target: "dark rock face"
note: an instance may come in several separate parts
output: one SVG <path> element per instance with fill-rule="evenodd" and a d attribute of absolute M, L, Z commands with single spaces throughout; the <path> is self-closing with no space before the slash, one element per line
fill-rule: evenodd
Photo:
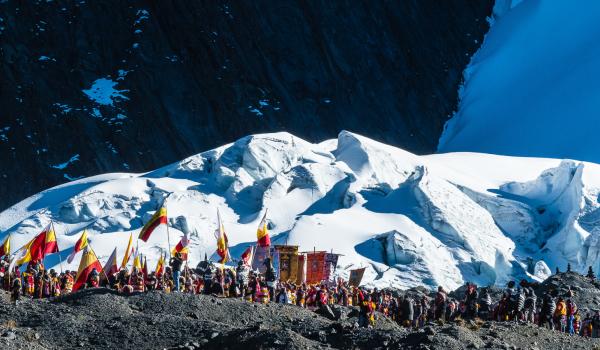
<path fill-rule="evenodd" d="M 334 137 L 345 128 L 418 153 L 434 151 L 443 125 L 456 106 L 461 73 L 489 27 L 485 18 L 490 14 L 493 1 L 296 1 L 292 0 L 268 1 L 20 1 L 0 0 L 0 177 L 5 185 L 0 188 L 0 209 L 36 192 L 73 178 L 105 172 L 149 170 L 251 133 L 286 130 L 312 141 Z"/>

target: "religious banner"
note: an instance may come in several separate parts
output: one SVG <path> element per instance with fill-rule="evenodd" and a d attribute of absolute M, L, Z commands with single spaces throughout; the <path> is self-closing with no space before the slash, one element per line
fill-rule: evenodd
<path fill-rule="evenodd" d="M 266 266 L 264 264 L 265 259 L 270 256 L 270 247 L 264 247 L 256 246 L 256 248 L 254 254 L 254 258 L 252 262 L 252 269 L 254 270 L 258 270 L 259 272 L 264 274 L 266 270 Z"/>
<path fill-rule="evenodd" d="M 360 269 L 355 269 L 350 271 L 349 284 L 351 286 L 357 287 L 359 286 L 361 282 L 366 268 L 358 268 Z"/>
<path fill-rule="evenodd" d="M 336 285 L 335 280 L 334 273 L 335 273 L 339 256 L 338 254 L 329 253 L 325 253 L 324 258 L 323 276 L 323 280 L 330 285 Z"/>
<path fill-rule="evenodd" d="M 276 245 L 275 249 L 279 254 L 279 277 L 280 281 L 285 282 L 291 281 L 295 282 L 297 280 L 298 266 L 298 246 Z"/>
<path fill-rule="evenodd" d="M 325 259 L 326 252 L 320 251 L 314 251 L 312 252 L 307 252 L 306 255 L 307 259 L 306 262 L 306 284 L 320 284 L 323 280 L 324 275 Z"/>

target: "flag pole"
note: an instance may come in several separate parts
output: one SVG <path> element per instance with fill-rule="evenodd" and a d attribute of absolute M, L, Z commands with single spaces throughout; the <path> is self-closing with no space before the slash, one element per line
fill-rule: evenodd
<path fill-rule="evenodd" d="M 254 260 L 254 258 L 256 250 L 256 244 L 252 246 L 251 247 L 251 255 L 252 253 L 251 259 L 249 264 L 251 269 L 252 269 L 253 264 Z"/>
<path fill-rule="evenodd" d="M 11 255 L 10 250 L 10 241 L 12 234 L 12 232 L 11 232 L 8 237 L 9 246 L 9 250 L 6 254 L 6 258 L 8 259 L 8 265 L 6 273 L 8 274 L 8 284 L 9 288 L 12 288 L 12 282 L 13 284 L 12 277 L 12 271 L 10 271 L 11 259 L 10 260 Z"/>
<path fill-rule="evenodd" d="M 168 214 L 168 210 L 166 204 L 167 201 L 171 194 L 173 194 L 173 192 L 170 192 L 164 199 L 162 205 L 165 209 L 166 214 L 167 218 L 167 224 L 166 222 L 167 230 L 166 228 L 167 234 L 168 247 L 169 255 L 169 259 L 173 258 L 172 257 L 171 251 L 170 236 L 169 229 Z"/>
<path fill-rule="evenodd" d="M 218 224 L 219 225 L 218 229 L 219 233 L 219 237 L 220 239 L 224 231 L 224 227 L 222 223 L 220 213 L 219 208 L 217 208 Z M 221 271 L 223 274 L 224 270 L 225 260 L 226 259 L 229 252 L 229 250 L 227 246 L 227 250 L 225 253 L 225 258 L 224 256 L 221 260 Z"/>
<path fill-rule="evenodd" d="M 166 226 L 168 246 L 169 254 L 169 258 L 172 259 L 171 252 L 170 235 L 169 230 L 168 213 L 166 205 L 165 206 L 165 211 L 167 215 L 167 221 Z"/>

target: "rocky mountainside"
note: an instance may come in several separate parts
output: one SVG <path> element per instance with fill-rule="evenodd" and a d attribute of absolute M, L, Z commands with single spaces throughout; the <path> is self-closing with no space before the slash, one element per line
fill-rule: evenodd
<path fill-rule="evenodd" d="M 327 319 L 307 309 L 281 304 L 254 304 L 232 299 L 221 299 L 205 295 L 149 293 L 127 297 L 106 289 L 89 289 L 55 300 L 25 300 L 15 307 L 9 303 L 9 295 L 0 291 L 0 345 L 6 348 L 45 349 L 78 349 L 83 348 L 106 349 L 130 348 L 143 349 L 237 349 L 241 348 L 264 349 L 321 349 L 325 348 L 344 349 L 480 349 L 596 349 L 599 343 L 597 339 L 585 338 L 513 322 L 500 323 L 492 322 L 459 322 L 442 325 L 431 323 L 418 330 L 407 330 L 379 314 L 375 329 L 356 328 L 357 312 L 349 308 L 334 307 L 338 320 Z"/>
<path fill-rule="evenodd" d="M 144 171 L 255 132 L 287 130 L 312 141 L 335 136 L 342 128 L 352 130 L 418 153 L 434 151 L 444 123 L 455 108 L 461 74 L 489 27 L 486 18 L 492 11 L 492 0 L 368 2 L 348 1 L 337 2 L 283 0 L 275 2 L 186 1 L 168 2 L 132 1 L 0 1 L 0 179 L 0 209 L 40 190 L 75 178 L 110 171 Z"/>

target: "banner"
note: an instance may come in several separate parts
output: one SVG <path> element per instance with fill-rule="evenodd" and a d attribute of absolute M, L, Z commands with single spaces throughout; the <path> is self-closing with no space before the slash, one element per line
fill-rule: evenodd
<path fill-rule="evenodd" d="M 286 282 L 288 281 L 295 282 L 297 281 L 298 265 L 298 246 L 292 246 L 278 245 L 274 248 L 279 254 L 279 277 L 281 281 Z"/>
<path fill-rule="evenodd" d="M 336 270 L 339 254 L 325 253 L 324 259 L 324 263 L 323 280 L 327 282 L 331 285 L 335 285 L 335 281 L 334 274 Z"/>
<path fill-rule="evenodd" d="M 325 260 L 325 256 L 326 252 L 320 252 L 310 252 L 306 253 L 307 260 L 306 261 L 306 284 L 320 284 L 323 280 L 324 274 Z"/>
<path fill-rule="evenodd" d="M 350 271 L 349 284 L 351 286 L 357 287 L 359 286 L 361 282 L 366 268 L 361 268 L 359 269 L 355 269 Z"/>
<path fill-rule="evenodd" d="M 264 264 L 265 259 L 270 256 L 270 247 L 264 247 L 256 246 L 252 263 L 252 268 L 253 270 L 257 270 L 261 273 L 265 273 L 266 269 L 265 265 Z"/>

